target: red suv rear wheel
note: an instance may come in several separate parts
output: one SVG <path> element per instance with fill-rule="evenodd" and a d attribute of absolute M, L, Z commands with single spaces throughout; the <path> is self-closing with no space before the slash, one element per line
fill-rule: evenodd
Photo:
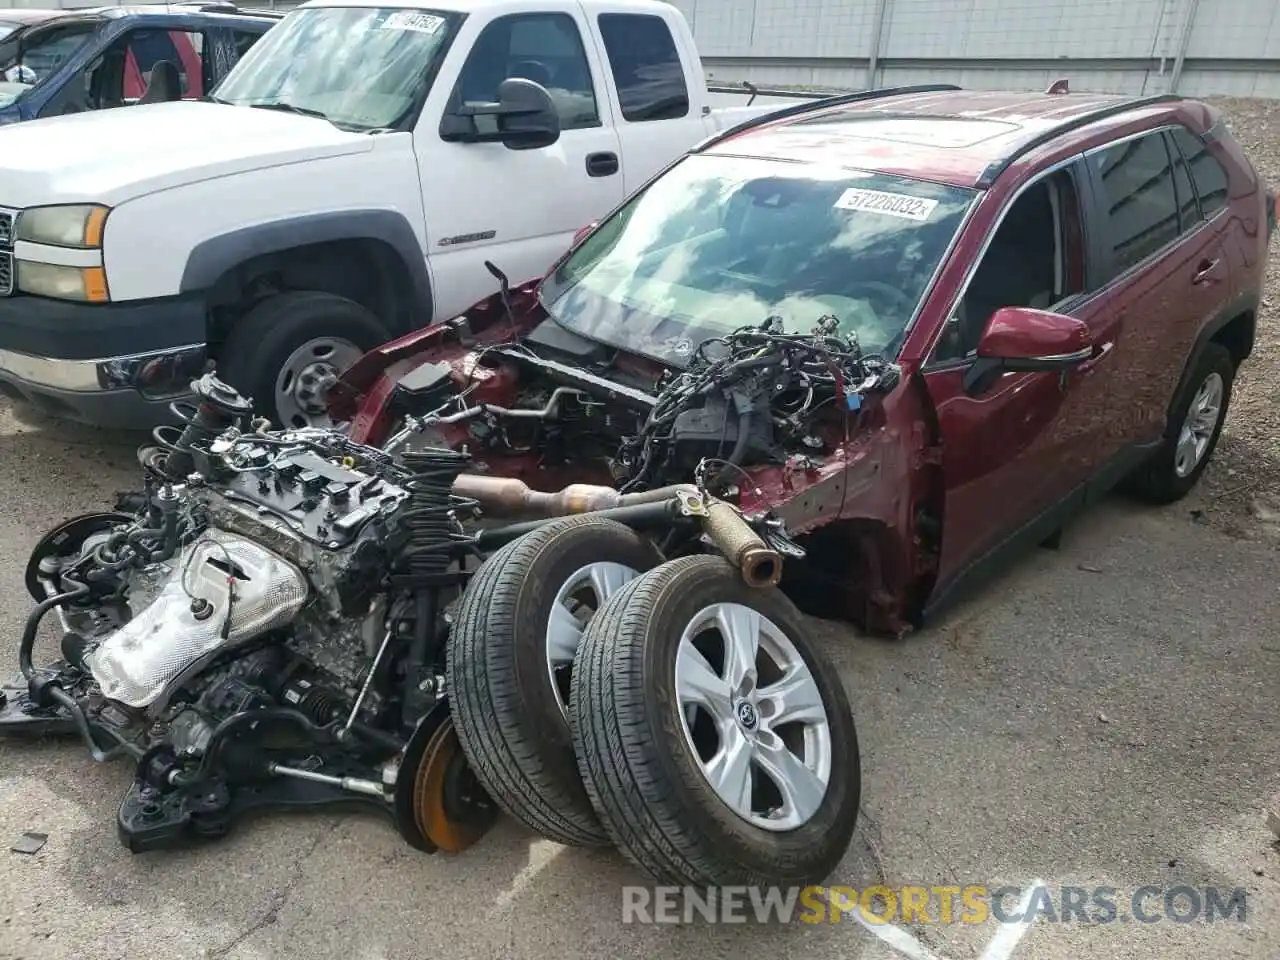
<path fill-rule="evenodd" d="M 1173 503 L 1185 497 L 1194 487 L 1207 466 L 1219 440 L 1231 397 L 1236 365 L 1229 351 L 1218 343 L 1209 343 L 1193 360 L 1190 376 L 1185 379 L 1181 393 L 1173 407 L 1164 439 L 1154 455 L 1129 477 L 1125 485 L 1128 491 L 1146 501 L 1159 504 Z"/>

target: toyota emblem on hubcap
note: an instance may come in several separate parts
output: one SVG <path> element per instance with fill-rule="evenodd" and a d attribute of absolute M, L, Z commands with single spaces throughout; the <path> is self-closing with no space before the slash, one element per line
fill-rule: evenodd
<path fill-rule="evenodd" d="M 753 729 L 756 725 L 758 721 L 758 717 L 756 709 L 750 702 L 743 701 L 738 704 L 737 711 L 737 717 L 741 725 L 748 729 Z"/>

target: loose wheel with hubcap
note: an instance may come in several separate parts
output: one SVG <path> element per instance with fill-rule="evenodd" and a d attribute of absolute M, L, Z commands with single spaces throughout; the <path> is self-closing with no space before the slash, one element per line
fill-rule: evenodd
<path fill-rule="evenodd" d="M 599 816 L 624 854 L 660 882 L 702 886 L 818 883 L 839 863 L 853 835 L 860 801 L 860 762 L 854 721 L 838 674 L 816 648 L 797 609 L 778 590 L 749 588 L 729 562 L 715 556 L 696 556 L 665 563 L 622 588 L 598 613 L 583 635 L 574 669 L 570 717 L 582 776 Z"/>
<path fill-rule="evenodd" d="M 1129 492 L 1150 503 L 1167 504 L 1181 500 L 1193 489 L 1207 466 L 1219 440 L 1230 401 L 1236 365 L 1229 351 L 1219 344 L 1209 342 L 1193 360 L 1190 373 L 1171 411 L 1165 436 L 1151 458 L 1125 480 L 1123 486 Z"/>
<path fill-rule="evenodd" d="M 659 563 L 662 557 L 651 543 L 617 521 L 582 516 L 560 519 L 511 542 L 489 558 L 472 579 L 464 593 L 450 637 L 447 661 L 447 679 L 452 711 L 462 747 L 485 788 L 509 814 L 550 839 L 576 846 L 606 845 L 610 839 L 595 814 L 579 777 L 567 715 L 572 671 L 579 639 L 595 611 L 625 583 Z"/>
<path fill-rule="evenodd" d="M 356 302 L 333 294 L 311 291 L 292 291 L 275 295 L 259 303 L 237 322 L 218 352 L 217 376 L 254 400 L 256 412 L 284 428 L 333 425 L 325 406 L 328 389 L 347 368 L 366 352 L 390 339 L 390 332 L 372 312 Z"/>

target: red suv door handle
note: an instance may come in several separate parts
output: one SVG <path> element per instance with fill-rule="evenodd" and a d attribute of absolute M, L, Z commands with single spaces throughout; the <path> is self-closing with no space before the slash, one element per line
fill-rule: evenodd
<path fill-rule="evenodd" d="M 1197 272 L 1192 279 L 1192 284 L 1202 284 L 1215 279 L 1216 273 L 1221 261 L 1218 257 L 1216 259 L 1203 261 L 1198 265 Z"/>

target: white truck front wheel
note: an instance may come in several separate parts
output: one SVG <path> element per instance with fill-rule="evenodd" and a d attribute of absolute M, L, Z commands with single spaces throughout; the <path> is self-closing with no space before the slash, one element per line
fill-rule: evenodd
<path fill-rule="evenodd" d="M 324 403 L 329 387 L 359 356 L 389 339 L 391 334 L 374 314 L 360 304 L 334 294 L 311 291 L 294 291 L 275 295 L 257 305 L 237 322 L 217 353 L 218 376 L 253 399 L 256 412 L 282 427 L 333 426 Z"/>

